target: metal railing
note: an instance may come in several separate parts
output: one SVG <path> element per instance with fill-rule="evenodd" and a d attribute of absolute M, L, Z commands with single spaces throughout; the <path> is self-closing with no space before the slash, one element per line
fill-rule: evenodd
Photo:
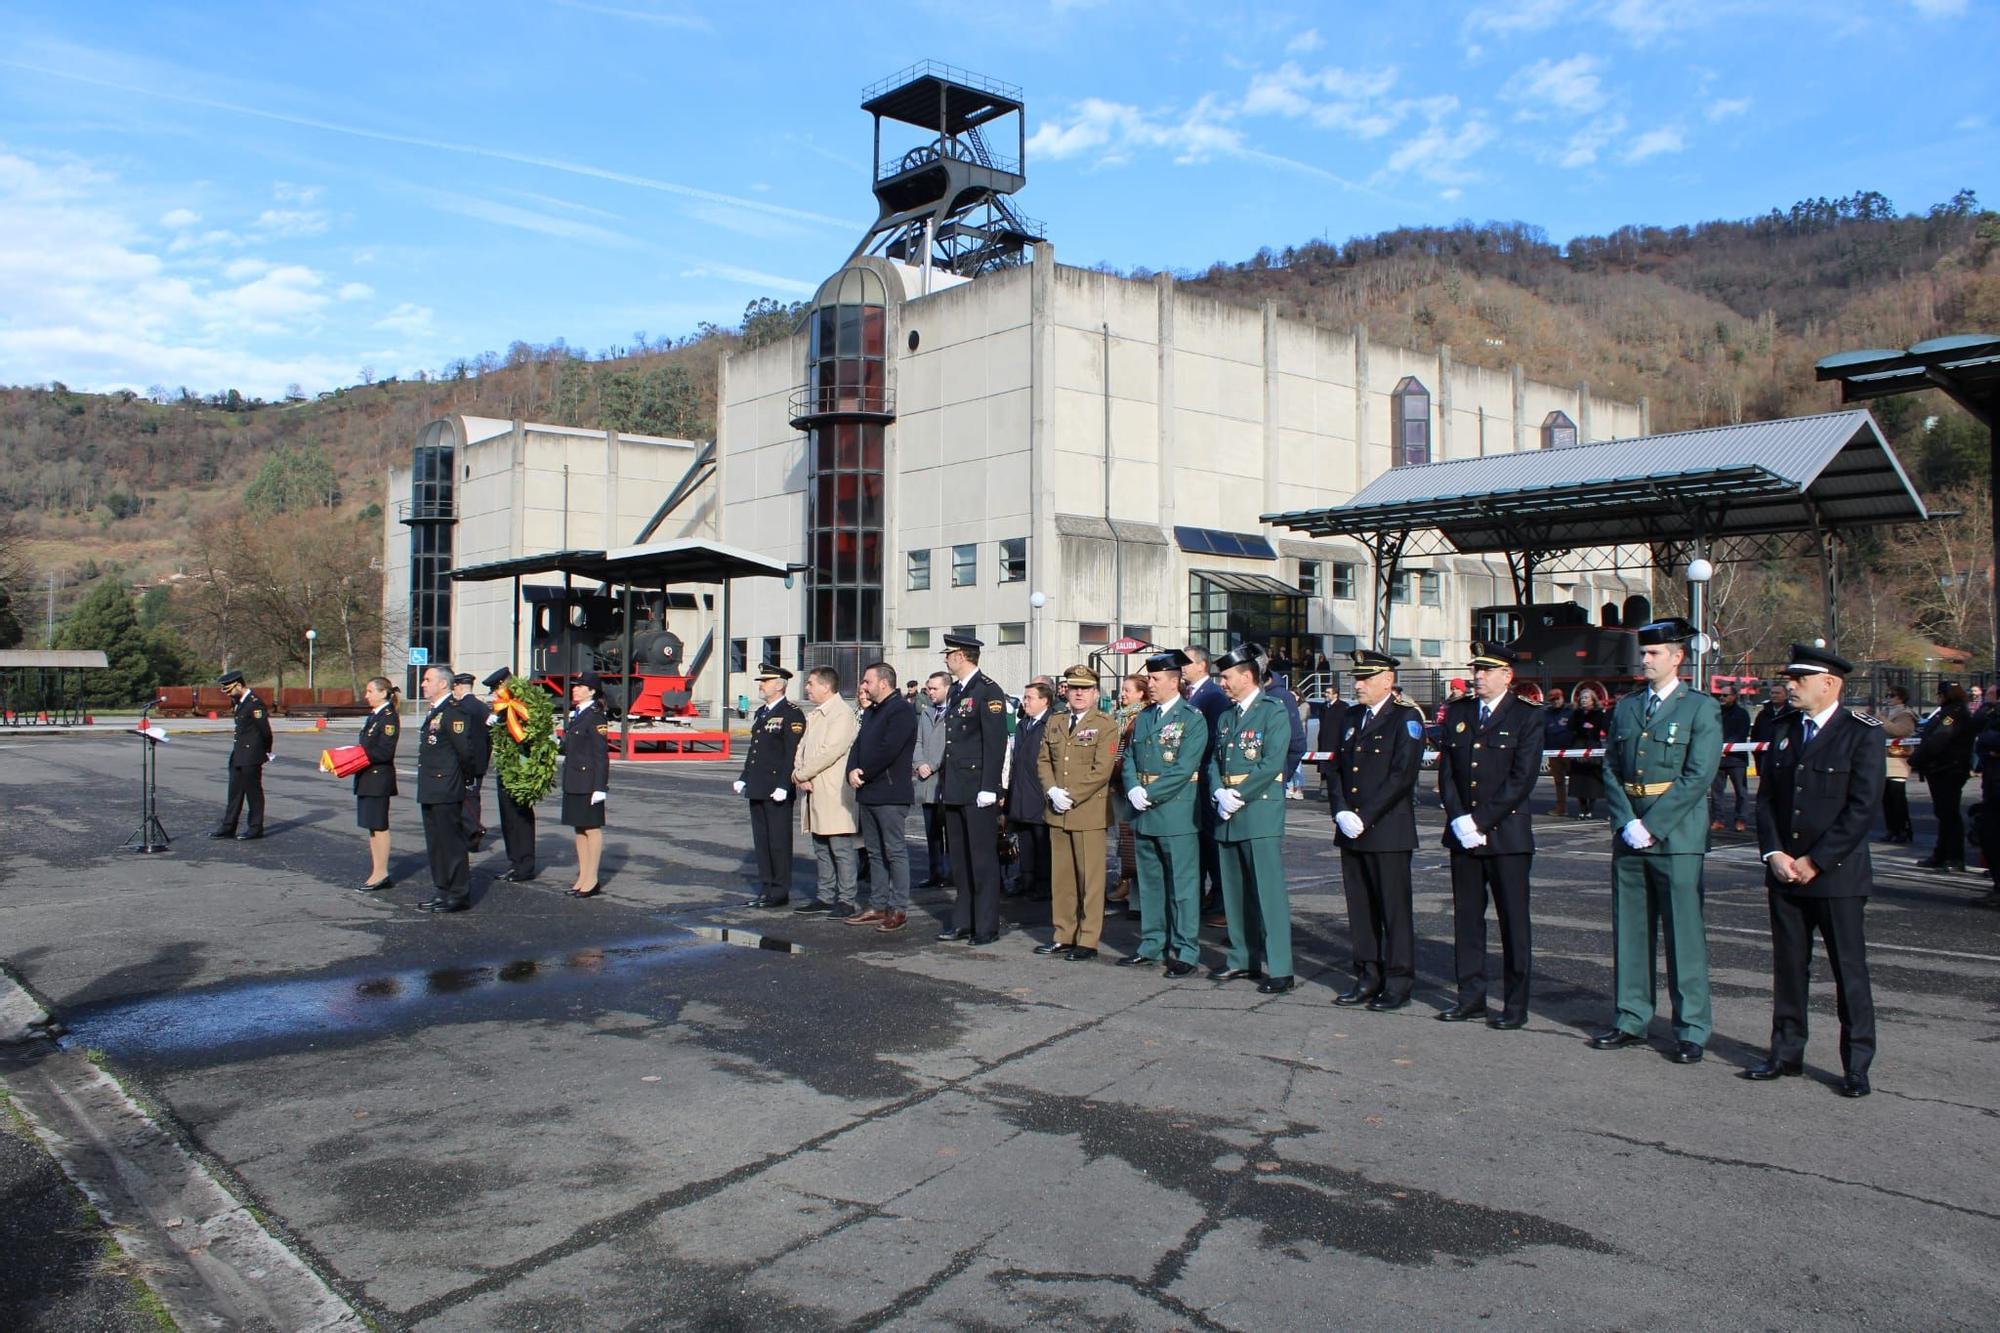
<path fill-rule="evenodd" d="M 896 416 L 895 393 L 887 387 L 869 388 L 806 385 L 792 391 L 789 406 L 789 421 L 795 427 L 822 420 L 843 419 L 893 420 Z"/>
<path fill-rule="evenodd" d="M 871 100 L 882 94 L 926 77 L 933 77 L 990 94 L 1003 99 L 1018 102 L 1023 90 L 1017 85 L 1008 84 L 960 67 L 926 58 L 861 90 L 864 100 Z"/>
<path fill-rule="evenodd" d="M 448 521 L 456 520 L 455 501 L 433 501 L 417 502 L 406 499 L 395 502 L 397 519 L 401 523 Z"/>

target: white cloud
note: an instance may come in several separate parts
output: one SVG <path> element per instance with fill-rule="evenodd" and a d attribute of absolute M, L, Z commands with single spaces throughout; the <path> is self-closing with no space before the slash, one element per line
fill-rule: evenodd
<path fill-rule="evenodd" d="M 161 225 L 174 230 L 181 230 L 192 226 L 201 220 L 199 213 L 185 208 L 177 208 L 163 215 L 160 219 Z"/>
<path fill-rule="evenodd" d="M 1467 30 L 1506 34 L 1540 31 L 1552 26 L 1561 19 L 1573 8 L 1574 0 L 1507 0 L 1502 3 L 1483 4 L 1467 20 Z"/>
<path fill-rule="evenodd" d="M 1405 140 L 1389 158 L 1385 168 L 1388 173 L 1411 173 L 1441 185 L 1461 185 L 1477 179 L 1477 172 L 1469 167 L 1469 160 L 1496 137 L 1491 126 L 1476 116 L 1453 130 L 1441 120 L 1434 121 L 1413 137 Z"/>
<path fill-rule="evenodd" d="M 1717 99 L 1709 104 L 1704 113 L 1707 119 L 1713 123 L 1747 113 L 1753 103 L 1749 97 Z"/>
<path fill-rule="evenodd" d="M 1711 0 L 1612 0 L 1598 12 L 1602 21 L 1638 46 L 1644 46 L 1669 35 L 1690 31 L 1704 25 L 1715 17 L 1718 6 Z"/>
<path fill-rule="evenodd" d="M 1312 73 L 1289 61 L 1276 70 L 1255 74 L 1236 110 L 1247 116 L 1270 114 L 1306 120 L 1320 128 L 1342 132 L 1363 140 L 1381 137 L 1396 128 L 1419 104 L 1410 100 L 1387 98 L 1399 78 L 1396 67 L 1354 71 L 1334 66 Z"/>
<path fill-rule="evenodd" d="M 1684 132 L 1679 127 L 1668 125 L 1646 132 L 1633 141 L 1622 155 L 1622 160 L 1628 165 L 1641 163 L 1655 156 L 1681 152 L 1686 146 Z"/>
<path fill-rule="evenodd" d="M 374 323 L 374 328 L 399 334 L 408 338 L 424 337 L 432 334 L 434 313 L 430 308 L 407 302 L 400 303 L 387 315 Z"/>
<path fill-rule="evenodd" d="M 260 214 L 254 224 L 254 229 L 263 235 L 285 237 L 304 237 L 324 234 L 329 224 L 329 218 L 323 211 L 308 209 L 267 209 Z"/>
<path fill-rule="evenodd" d="M 1538 119 L 1551 110 L 1580 116 L 1594 113 L 1604 106 L 1607 99 L 1601 85 L 1602 61 L 1588 54 L 1579 54 L 1560 61 L 1553 61 L 1545 57 L 1518 71 L 1501 91 L 1502 99 L 1520 104 L 1520 116 L 1525 119 Z"/>
<path fill-rule="evenodd" d="M 1181 165 L 1239 152 L 1243 145 L 1240 133 L 1223 123 L 1229 114 L 1211 97 L 1204 97 L 1183 115 L 1151 114 L 1131 105 L 1090 97 L 1081 102 L 1067 125 L 1057 118 L 1045 120 L 1028 142 L 1030 155 L 1059 160 L 1100 149 L 1099 164 L 1115 165 L 1128 161 L 1137 149 L 1166 150 Z"/>
<path fill-rule="evenodd" d="M 1294 37 L 1288 42 L 1285 49 L 1288 54 L 1308 54 L 1318 50 L 1325 44 L 1318 30 L 1314 28 L 1305 30 Z"/>
<path fill-rule="evenodd" d="M 683 12 L 645 9 L 590 3 L 585 0 L 551 0 L 558 7 L 605 16 L 619 18 L 659 26 L 695 31 L 708 31 L 713 27 L 705 17 Z"/>
<path fill-rule="evenodd" d="M 682 270 L 679 275 L 684 278 L 714 277 L 765 290 L 782 292 L 797 295 L 810 295 L 817 290 L 817 284 L 802 280 L 717 261 L 696 260 L 693 267 Z"/>
<path fill-rule="evenodd" d="M 577 241 L 583 241 L 610 248 L 633 248 L 637 243 L 633 238 L 620 232 L 574 218 L 555 216 L 543 210 L 527 209 L 474 195 L 413 187 L 412 192 L 436 209 L 496 225 Z"/>
<path fill-rule="evenodd" d="M 1911 5 L 1922 15 L 1928 18 L 1940 18 L 1961 16 L 1968 10 L 1967 0 L 1910 0 Z"/>
<path fill-rule="evenodd" d="M 1963 132 L 1977 132 L 1985 130 L 1989 122 L 1984 115 L 1972 114 L 1962 118 L 1955 123 L 1954 129 Z"/>
<path fill-rule="evenodd" d="M 337 299 L 343 302 L 366 300 L 372 298 L 375 294 L 374 289 L 366 283 L 351 281 L 342 285 L 337 292 Z"/>
<path fill-rule="evenodd" d="M 1604 147 L 1624 132 L 1628 123 L 1623 115 L 1612 115 L 1599 118 L 1574 132 L 1556 156 L 1557 164 L 1563 168 L 1574 169 L 1594 164 Z"/>

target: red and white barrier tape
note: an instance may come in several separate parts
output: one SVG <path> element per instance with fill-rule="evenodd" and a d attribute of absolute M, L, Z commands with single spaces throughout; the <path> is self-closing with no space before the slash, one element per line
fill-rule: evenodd
<path fill-rule="evenodd" d="M 1603 747 L 1575 749 L 1548 749 L 1541 752 L 1542 758 L 1602 758 L 1606 752 Z M 1726 753 L 1741 753 L 1760 752 L 1772 748 L 1769 742 L 1726 743 L 1721 749 Z M 1334 752 L 1319 751 L 1306 754 L 1300 762 L 1330 762 L 1336 757 Z M 1904 742 L 1897 740 L 1886 743 L 1891 752 L 1901 754 L 1904 750 Z M 1427 748 L 1424 755 L 1424 763 L 1435 762 L 1439 751 Z"/>

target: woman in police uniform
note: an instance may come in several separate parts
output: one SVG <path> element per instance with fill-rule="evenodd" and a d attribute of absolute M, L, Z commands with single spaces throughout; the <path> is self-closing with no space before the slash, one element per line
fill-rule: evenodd
<path fill-rule="evenodd" d="M 364 698 L 373 710 L 364 723 L 357 743 L 366 751 L 370 764 L 354 775 L 353 788 L 357 802 L 357 825 L 367 832 L 371 864 L 369 876 L 357 887 L 362 891 L 374 891 L 389 887 L 393 882 L 388 872 L 390 799 L 398 792 L 394 763 L 398 740 L 399 691 L 386 677 L 371 678 L 364 687 Z"/>
<path fill-rule="evenodd" d="M 572 897 L 587 898 L 599 895 L 597 878 L 606 813 L 608 778 L 608 721 L 599 697 L 602 682 L 595 672 L 584 672 L 570 686 L 573 709 L 563 731 L 562 822 L 573 829 L 578 860 L 577 879 L 567 892 Z"/>

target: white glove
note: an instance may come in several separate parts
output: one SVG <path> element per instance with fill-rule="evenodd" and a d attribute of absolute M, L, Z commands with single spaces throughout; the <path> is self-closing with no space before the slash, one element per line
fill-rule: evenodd
<path fill-rule="evenodd" d="M 1065 789 L 1058 787 L 1053 787 L 1048 789 L 1045 794 L 1047 802 L 1059 813 L 1065 813 L 1071 809 L 1073 804 L 1072 799 Z"/>
<path fill-rule="evenodd" d="M 988 791 L 979 791 L 976 796 L 976 804 L 978 808 L 988 808 L 996 804 L 998 800 L 996 793 Z"/>
<path fill-rule="evenodd" d="M 267 763 L 274 762 L 275 760 L 275 753 L 273 752 L 266 755 Z"/>
<path fill-rule="evenodd" d="M 742 780 L 738 780 L 733 783 L 733 790 L 740 795 L 744 793 L 746 789 L 746 783 Z"/>
<path fill-rule="evenodd" d="M 485 717 L 486 725 L 490 728 L 499 720 L 499 714 L 492 712 L 488 712 Z"/>
<path fill-rule="evenodd" d="M 1146 790 L 1143 786 L 1134 786 L 1127 791 L 1128 801 L 1136 811 L 1144 812 L 1150 808 L 1151 802 Z"/>
<path fill-rule="evenodd" d="M 1234 789 L 1222 788 L 1213 794 L 1220 814 L 1226 818 L 1241 810 L 1247 802 Z"/>
<path fill-rule="evenodd" d="M 1485 845 L 1486 837 L 1477 830 L 1473 817 L 1467 814 L 1456 817 L 1451 823 L 1451 830 L 1463 847 L 1470 849 Z"/>
<path fill-rule="evenodd" d="M 788 799 L 788 792 L 783 788 L 778 788 L 773 790 L 770 799 L 777 802 L 781 803 Z"/>
<path fill-rule="evenodd" d="M 608 794 L 603 791 L 596 791 L 591 794 L 591 804 L 594 805 L 604 803 Z"/>
<path fill-rule="evenodd" d="M 1634 849 L 1643 849 L 1652 845 L 1655 840 L 1640 819 L 1634 819 L 1624 826 L 1620 834 L 1625 842 Z"/>
<path fill-rule="evenodd" d="M 1352 811 L 1342 810 L 1335 815 L 1335 823 L 1341 833 L 1350 838 L 1357 838 L 1363 833 L 1365 826 L 1359 816 Z"/>

